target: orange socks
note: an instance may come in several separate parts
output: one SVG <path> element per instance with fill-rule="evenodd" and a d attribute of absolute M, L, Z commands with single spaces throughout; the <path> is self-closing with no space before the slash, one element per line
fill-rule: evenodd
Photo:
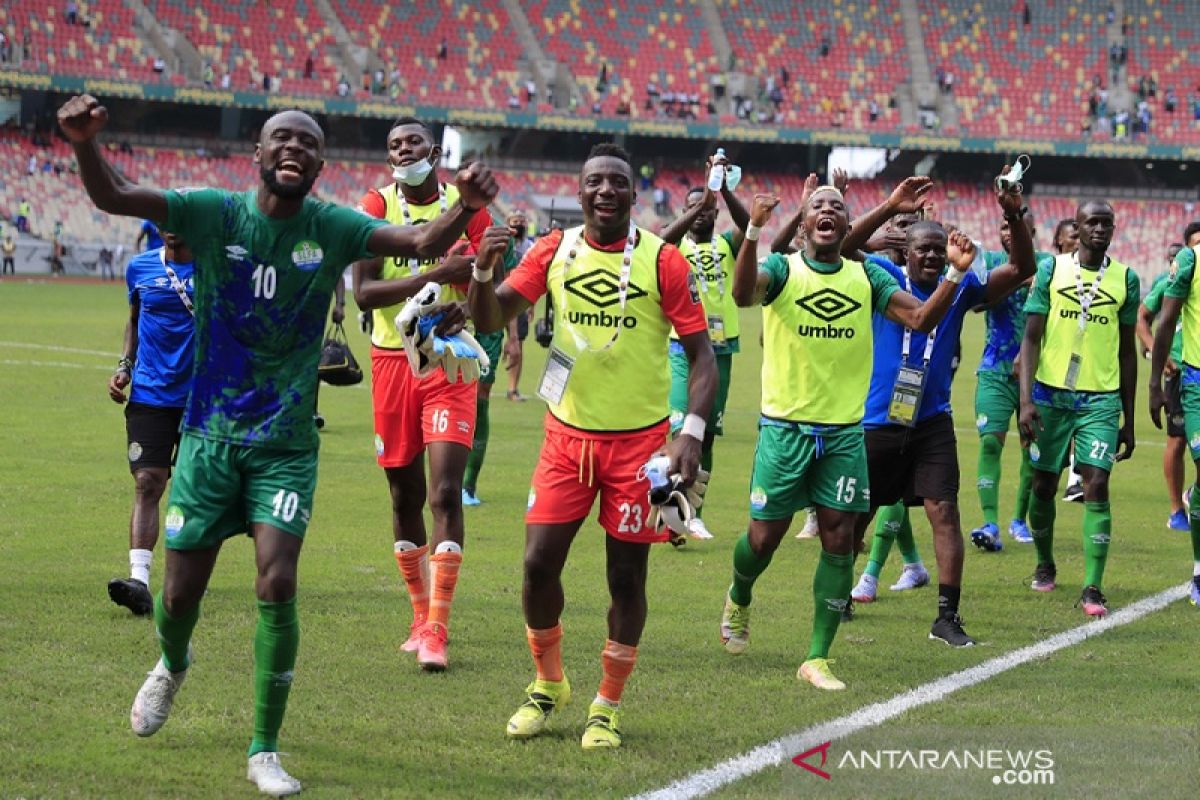
<path fill-rule="evenodd" d="M 462 560 L 461 552 L 448 552 L 436 553 L 431 559 L 432 595 L 429 601 L 427 621 L 430 624 L 437 624 L 447 631 L 451 605 Z"/>
<path fill-rule="evenodd" d="M 428 545 L 423 545 L 414 549 L 396 550 L 395 557 L 408 591 L 413 610 L 414 622 L 423 623 L 429 614 L 429 572 Z"/>
<path fill-rule="evenodd" d="M 526 628 L 528 643 L 535 663 L 538 679 L 549 681 L 558 682 L 563 680 L 561 645 L 563 630 L 560 622 L 555 627 L 546 629 L 538 629 Z"/>
<path fill-rule="evenodd" d="M 603 675 L 598 692 L 597 698 L 614 707 L 619 704 L 627 679 L 632 672 L 637 659 L 637 647 L 619 643 L 609 639 L 601 655 Z"/>

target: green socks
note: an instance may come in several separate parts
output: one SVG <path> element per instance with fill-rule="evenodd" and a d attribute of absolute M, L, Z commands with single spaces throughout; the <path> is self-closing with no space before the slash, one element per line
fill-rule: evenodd
<path fill-rule="evenodd" d="M 162 592 L 155 597 L 154 610 L 155 625 L 164 664 L 169 671 L 180 672 L 189 666 L 188 650 L 192 633 L 200 614 L 199 602 L 193 609 L 177 618 L 168 615 L 162 601 Z"/>
<path fill-rule="evenodd" d="M 908 509 L 901 502 L 892 506 L 880 508 L 877 517 L 869 560 L 864 573 L 878 578 L 890 552 L 893 539 L 899 547 L 905 564 L 917 563 L 921 560 L 915 542 Z"/>
<path fill-rule="evenodd" d="M 729 592 L 729 597 L 735 603 L 742 606 L 749 605 L 752 599 L 752 588 L 758 577 L 770 564 L 773 554 L 762 557 L 757 556 L 751 549 L 748 531 L 740 537 L 735 545 L 733 560 L 733 580 Z M 846 595 L 848 596 L 849 586 L 847 586 Z"/>
<path fill-rule="evenodd" d="M 300 636 L 295 597 L 285 602 L 277 603 L 258 601 L 259 614 L 255 637 L 255 699 L 254 736 L 249 749 L 248 757 L 266 751 L 273 752 L 278 750 L 277 741 L 285 712 L 293 676 Z"/>
<path fill-rule="evenodd" d="M 476 397 L 476 423 L 471 452 L 468 456 L 463 482 L 463 488 L 474 497 L 476 493 L 478 477 L 483 465 L 490 433 L 490 421 L 489 417 L 490 399 Z"/>
<path fill-rule="evenodd" d="M 1085 574 L 1084 585 L 1100 588 L 1106 563 L 1111 535 L 1112 521 L 1109 502 L 1086 501 L 1083 519 L 1083 541 L 1085 560 Z"/>
<path fill-rule="evenodd" d="M 993 525 L 998 525 L 998 498 L 1001 473 L 1001 456 L 1004 446 L 995 434 L 984 434 L 980 439 L 980 447 L 977 472 L 977 488 L 984 521 Z"/>
<path fill-rule="evenodd" d="M 909 508 L 899 506 L 903 513 L 901 524 L 896 536 L 896 543 L 900 550 L 904 564 L 913 564 L 921 561 L 914 537 L 910 519 L 910 513 Z"/>
<path fill-rule="evenodd" d="M 1028 523 L 1036 548 L 1038 564 L 1053 564 L 1053 532 L 1056 511 L 1054 498 L 1044 500 L 1031 493 L 1028 517 Z"/>
<path fill-rule="evenodd" d="M 1193 488 L 1190 494 L 1189 507 L 1189 526 L 1193 552 L 1193 558 L 1195 563 L 1200 564 L 1200 489 Z"/>
<path fill-rule="evenodd" d="M 1014 519 L 1026 520 L 1029 512 L 1032 489 L 1033 470 L 1029 455 L 1028 449 L 1021 447 L 1021 464 L 1020 468 L 1016 508 L 1013 515 Z"/>
<path fill-rule="evenodd" d="M 814 575 L 813 584 L 814 615 L 813 630 L 809 652 L 805 660 L 827 657 L 841 620 L 842 613 L 848 601 L 853 579 L 853 557 L 849 555 L 834 555 L 823 550 Z"/>

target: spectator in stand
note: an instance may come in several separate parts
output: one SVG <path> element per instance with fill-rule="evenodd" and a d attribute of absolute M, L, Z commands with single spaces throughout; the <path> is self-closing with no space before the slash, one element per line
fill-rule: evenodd
<path fill-rule="evenodd" d="M 113 261 L 113 252 L 105 245 L 101 247 L 98 255 L 98 263 L 100 276 L 103 280 L 116 279 Z"/>
<path fill-rule="evenodd" d="M 648 162 L 642 165 L 639 169 L 640 183 L 640 188 L 643 192 L 647 190 L 652 186 L 654 175 L 654 167 Z"/>
<path fill-rule="evenodd" d="M 446 60 L 448 57 L 448 44 L 445 38 L 443 37 L 439 44 L 436 55 L 439 60 Z"/>
<path fill-rule="evenodd" d="M 1030 6 L 1028 2 L 1023 3 L 1022 18 L 1022 22 L 1025 27 L 1030 27 L 1032 20 L 1032 14 Z"/>
<path fill-rule="evenodd" d="M 780 83 L 784 90 L 788 88 L 790 80 L 790 74 L 786 67 L 786 66 L 781 65 L 779 69 L 780 79 Z"/>
<path fill-rule="evenodd" d="M 31 211 L 31 206 L 26 198 L 22 198 L 18 206 L 18 212 L 16 222 L 17 232 L 30 233 Z M 36 168 L 36 159 L 34 159 L 35 170 Z"/>
<path fill-rule="evenodd" d="M 877 121 L 879 117 L 880 111 L 879 107 L 876 101 L 873 99 L 869 101 L 868 107 L 869 121 L 873 123 Z"/>
<path fill-rule="evenodd" d="M 714 72 L 710 79 L 710 84 L 714 98 L 718 101 L 724 99 L 726 92 L 725 74 L 721 72 Z"/>
<path fill-rule="evenodd" d="M 350 86 L 344 75 L 340 75 L 337 87 L 337 94 L 341 97 L 347 97 L 350 92 Z"/>
<path fill-rule="evenodd" d="M 311 80 L 314 76 L 315 64 L 313 54 L 310 53 L 306 58 L 304 65 L 304 78 L 307 80 Z"/>
<path fill-rule="evenodd" d="M 213 88 L 214 71 L 211 63 L 206 62 L 203 71 L 203 80 L 206 87 Z"/>
<path fill-rule="evenodd" d="M 520 109 L 520 102 L 518 97 L 516 93 L 510 92 L 508 97 L 507 104 L 510 109 Z"/>
<path fill-rule="evenodd" d="M 75 0 L 68 0 L 66 7 L 66 11 L 65 15 L 67 24 L 72 25 L 78 24 L 79 19 L 78 10 L 78 6 Z"/>
<path fill-rule="evenodd" d="M 1164 103 L 1164 111 L 1168 113 L 1174 113 L 1178 102 L 1178 99 L 1174 89 L 1171 87 L 1167 87 Z"/>
<path fill-rule="evenodd" d="M 166 63 L 161 57 L 157 57 L 153 60 L 152 69 L 160 77 L 165 73 Z"/>
<path fill-rule="evenodd" d="M 265 93 L 269 93 L 271 90 L 271 76 L 267 73 L 264 72 L 262 79 L 262 91 Z"/>
<path fill-rule="evenodd" d="M 7 63 L 9 60 L 9 44 L 6 35 L 0 30 L 0 61 Z"/>
<path fill-rule="evenodd" d="M 27 61 L 32 59 L 33 53 L 32 36 L 29 29 L 25 29 L 22 36 L 23 60 Z"/>
<path fill-rule="evenodd" d="M 819 54 L 822 58 L 828 56 L 831 49 L 831 42 L 829 36 L 824 33 L 821 37 L 819 47 Z"/>
<path fill-rule="evenodd" d="M 532 107 L 537 94 L 536 85 L 532 77 L 525 82 L 526 103 L 526 107 Z M 594 113 L 599 113 L 596 107 L 598 107 L 600 103 L 596 102 L 593 108 Z"/>
<path fill-rule="evenodd" d="M 36 155 L 31 154 L 27 162 L 27 174 L 31 176 L 37 173 L 37 159 Z"/>
<path fill-rule="evenodd" d="M 231 86 L 231 76 L 229 72 L 225 70 L 222 75 L 220 83 L 220 88 L 224 90 L 229 90 Z"/>
<path fill-rule="evenodd" d="M 362 73 L 362 89 L 365 94 L 369 94 L 371 90 L 371 80 L 369 70 L 364 69 Z"/>

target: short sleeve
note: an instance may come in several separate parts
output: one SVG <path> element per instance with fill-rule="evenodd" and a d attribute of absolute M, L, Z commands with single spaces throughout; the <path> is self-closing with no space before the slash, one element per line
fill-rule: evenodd
<path fill-rule="evenodd" d="M 358 210 L 378 219 L 383 219 L 386 215 L 386 203 L 378 190 L 372 189 L 365 194 L 358 204 Z"/>
<path fill-rule="evenodd" d="M 1171 276 L 1168 280 L 1164 296 L 1180 299 L 1186 299 L 1189 294 L 1196 264 L 1196 253 L 1194 248 L 1183 248 L 1176 256 Z"/>
<path fill-rule="evenodd" d="M 740 248 L 735 240 L 736 238 L 735 233 L 731 231 L 728 231 L 719 235 L 724 238 L 735 258 L 736 258 Z"/>
<path fill-rule="evenodd" d="M 663 246 L 659 254 L 659 279 L 662 295 L 661 305 L 664 313 L 680 337 L 687 336 L 707 329 L 707 321 L 700 298 L 699 292 L 695 286 L 695 278 L 687 261 L 676 247 L 670 244 Z"/>
<path fill-rule="evenodd" d="M 388 225 L 385 221 L 366 215 L 355 209 L 345 206 L 330 204 L 328 208 L 329 221 L 332 226 L 342 251 L 341 268 L 352 262 L 374 257 L 368 246 L 370 238 L 375 231 Z"/>
<path fill-rule="evenodd" d="M 764 272 L 768 274 L 769 280 L 766 293 L 762 302 L 763 306 L 771 304 L 782 291 L 788 279 L 790 272 L 790 267 L 787 256 L 777 253 L 772 253 L 758 265 L 759 272 Z"/>
<path fill-rule="evenodd" d="M 1034 282 L 1025 305 L 1025 313 L 1048 315 L 1050 301 L 1049 288 L 1055 262 L 1045 260 L 1039 263 Z"/>
<path fill-rule="evenodd" d="M 124 272 L 127 285 L 127 297 L 130 304 L 133 303 L 137 294 L 137 279 L 138 281 L 137 270 L 134 268 L 135 262 L 131 260 Z"/>
<path fill-rule="evenodd" d="M 1119 324 L 1127 326 L 1137 325 L 1137 313 L 1141 298 L 1140 279 L 1132 269 L 1126 269 L 1126 297 L 1118 313 Z"/>
<path fill-rule="evenodd" d="M 1156 280 L 1149 291 L 1142 299 L 1141 304 L 1147 308 L 1154 316 L 1161 312 L 1162 301 L 1169 281 L 1165 278 Z"/>
<path fill-rule="evenodd" d="M 213 223 L 222 218 L 222 208 L 231 194 L 223 189 L 167 190 L 164 194 L 168 206 L 166 229 L 178 235 L 186 241 L 200 241 L 204 240 Z"/>
<path fill-rule="evenodd" d="M 547 290 L 547 277 L 550 264 L 562 240 L 562 230 L 556 230 L 537 240 L 526 252 L 518 265 L 506 279 L 503 284 L 516 292 L 533 305 Z"/>
<path fill-rule="evenodd" d="M 891 298 L 901 288 L 897 280 L 885 269 L 869 261 L 863 264 L 864 270 L 871 286 L 872 298 L 872 311 L 882 314 L 887 308 Z"/>

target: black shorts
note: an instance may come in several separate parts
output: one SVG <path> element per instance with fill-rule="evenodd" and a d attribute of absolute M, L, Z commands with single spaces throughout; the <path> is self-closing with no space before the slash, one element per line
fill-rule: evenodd
<path fill-rule="evenodd" d="M 1181 438 L 1186 438 L 1184 422 L 1184 412 L 1182 402 L 1182 389 L 1181 372 L 1176 374 L 1164 380 L 1164 392 L 1166 396 L 1166 402 L 1167 422 L 1166 429 L 1168 437 Z"/>
<path fill-rule="evenodd" d="M 527 312 L 521 312 L 516 318 L 518 339 L 523 342 L 527 338 L 529 331 L 529 318 Z"/>
<path fill-rule="evenodd" d="M 872 510 L 904 500 L 906 506 L 920 506 L 923 500 L 957 501 L 960 477 L 953 420 L 949 414 L 941 414 L 917 424 L 914 428 L 895 425 L 865 431 Z"/>
<path fill-rule="evenodd" d="M 183 408 L 153 406 L 129 401 L 125 409 L 129 466 L 132 473 L 148 468 L 170 468 L 174 463 L 175 455 L 180 439 L 180 432 Z"/>

